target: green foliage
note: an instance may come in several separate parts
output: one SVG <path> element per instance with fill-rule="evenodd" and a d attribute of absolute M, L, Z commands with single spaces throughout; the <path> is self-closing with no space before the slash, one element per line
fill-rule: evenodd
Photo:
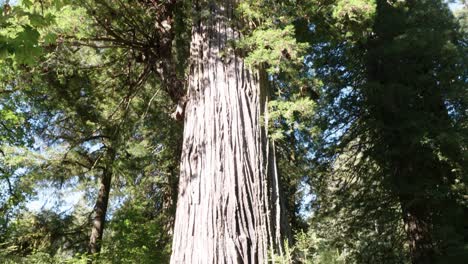
<path fill-rule="evenodd" d="M 295 8 L 295 1 L 283 1 L 280 3 L 270 3 L 267 1 L 242 1 L 237 8 L 237 14 L 241 19 L 247 21 L 243 28 L 245 36 L 235 44 L 236 49 L 242 50 L 246 55 L 245 62 L 256 67 L 265 67 L 270 74 L 275 74 L 284 73 L 290 75 L 295 76 L 302 65 L 304 57 L 308 44 L 297 42 L 295 27 L 293 23 L 294 17 L 298 15 L 303 16 L 303 13 Z"/>
<path fill-rule="evenodd" d="M 11 74 L 1 76 L 7 90 L 16 92 L 21 95 L 22 108 L 28 117 L 29 132 L 36 140 L 35 149 L 25 150 L 23 158 L 16 161 L 16 168 L 24 168 L 24 173 L 14 175 L 15 169 L 12 165 L 6 179 L 15 183 L 14 189 L 20 196 L 15 193 L 5 196 L 6 205 L 14 198 L 14 204 L 2 209 L 8 209 L 9 219 L 14 219 L 26 227 L 16 228 L 14 222 L 2 223 L 6 234 L 0 238 L 0 249 L 15 263 L 84 263 L 89 256 L 102 263 L 115 262 L 122 256 L 122 262 L 131 261 L 138 263 L 145 258 L 149 264 L 156 258 L 166 260 L 169 241 L 168 232 L 173 215 L 179 151 L 180 126 L 170 119 L 168 112 L 172 105 L 161 93 L 158 81 L 151 73 L 148 66 L 136 61 L 138 56 L 132 48 L 103 44 L 89 40 L 97 28 L 86 9 L 46 2 L 47 12 L 55 13 L 56 23 L 40 28 L 31 36 L 44 41 L 46 53 L 42 53 L 24 68 L 23 62 L 13 61 L 17 53 L 2 61 Z M 83 191 L 86 205 L 82 209 L 79 223 L 66 223 L 68 229 L 79 227 L 81 233 L 56 232 L 54 228 L 41 229 L 37 236 L 31 237 L 34 232 L 16 211 L 29 198 L 34 197 L 33 188 L 40 191 L 45 185 L 46 189 L 67 187 Z M 118 238 L 116 243 L 105 248 L 101 257 L 85 255 L 90 226 L 89 218 L 93 208 L 88 205 L 94 203 L 97 193 L 95 183 L 107 167 L 112 166 L 115 190 L 112 194 L 111 202 L 126 199 L 136 203 L 116 209 L 115 220 L 108 225 L 116 231 L 105 232 L 111 242 Z M 15 106 L 2 111 L 8 126 L 15 127 L 17 122 L 23 122 L 19 115 L 12 115 L 19 108 Z M 6 251 L 7 247 L 21 247 L 23 239 L 33 245 L 22 251 Z M 57 248 L 58 240 L 48 241 L 49 236 L 69 241 Z M 143 193 L 135 185 L 142 181 L 148 185 Z M 115 158 L 110 157 L 109 148 L 116 151 Z M 5 153 L 9 163 L 14 156 L 10 153 Z M 68 244 L 77 244 L 81 247 L 66 248 Z M 149 212 L 153 216 L 150 222 L 146 216 Z M 147 201 L 148 196 L 152 197 L 153 204 Z M 129 57 L 130 51 L 135 57 Z M 1 130 L 2 134 L 9 131 Z"/>
<path fill-rule="evenodd" d="M 371 176 L 376 175 L 382 175 L 382 172 L 375 162 L 365 156 L 366 148 L 361 142 L 357 141 L 342 150 L 330 169 L 322 179 L 324 185 L 319 193 L 321 210 L 310 219 L 312 228 L 323 240 L 328 247 L 340 249 L 345 254 L 341 257 L 347 262 L 358 263 L 408 263 L 408 249 L 404 243 L 406 235 L 403 228 L 403 223 L 401 219 L 401 208 L 398 200 L 385 187 L 382 183 Z"/>
<path fill-rule="evenodd" d="M 300 232 L 295 236 L 295 245 L 291 248 L 286 241 L 284 251 L 282 255 L 276 254 L 271 254 L 270 261 L 276 264 L 290 264 L 294 263 L 309 264 L 341 264 L 348 263 L 346 260 L 346 254 L 337 249 L 325 239 L 318 237 L 311 228 L 308 233 Z"/>
<path fill-rule="evenodd" d="M 442 2 L 438 1 L 376 1 L 377 5 L 371 34 L 360 42 L 344 41 L 340 38 L 332 38 L 326 43 L 318 44 L 315 49 L 319 54 L 314 61 L 319 76 L 325 84 L 321 92 L 324 96 L 318 107 L 320 115 L 316 122 L 323 128 L 323 140 L 318 142 L 317 162 L 323 166 L 319 173 L 322 182 L 317 185 L 322 189 L 319 213 L 315 221 L 327 223 L 325 230 L 336 224 L 335 230 L 341 230 L 327 236 L 335 243 L 350 241 L 339 246 L 350 250 L 352 258 L 357 262 L 400 263 L 408 261 L 408 246 L 403 228 L 402 211 L 418 203 L 433 216 L 420 216 L 433 224 L 432 236 L 436 238 L 441 260 L 451 257 L 455 264 L 464 258 L 462 251 L 462 239 L 454 230 L 463 226 L 456 219 L 463 218 L 464 205 L 457 201 L 467 192 L 453 187 L 465 181 L 459 172 L 466 170 L 466 161 L 461 154 L 466 147 L 465 130 L 462 125 L 466 110 L 466 88 L 466 59 L 463 55 L 463 38 L 457 32 L 457 27 L 450 12 Z M 412 205 L 406 205 L 402 202 L 401 197 L 411 197 Z"/>
<path fill-rule="evenodd" d="M 294 35 L 294 28 L 291 24 L 282 29 L 269 28 L 267 29 L 257 29 L 249 36 L 245 38 L 238 44 L 238 48 L 246 50 L 251 50 L 245 60 L 246 63 L 258 67 L 265 65 L 268 67 L 267 71 L 271 74 L 294 71 L 294 67 L 302 64 L 304 53 L 308 45 L 305 43 L 298 43 Z"/>
<path fill-rule="evenodd" d="M 167 240 L 169 239 L 166 228 L 164 224 L 167 220 L 165 214 L 158 215 L 151 211 L 154 207 L 153 201 L 137 200 L 133 200 L 124 205 L 113 217 L 109 227 L 110 232 L 104 242 L 106 246 L 103 249 L 100 259 L 112 263 L 167 263 L 170 255 L 170 244 Z"/>
<path fill-rule="evenodd" d="M 342 33 L 345 38 L 355 40 L 365 39 L 365 38 L 372 30 L 372 26 L 374 23 L 374 19 L 376 12 L 376 0 L 338 0 L 333 9 L 332 18 L 335 20 L 336 26 Z"/>
<path fill-rule="evenodd" d="M 293 101 L 292 100 L 286 101 L 278 100 L 270 101 L 268 105 L 270 110 L 269 112 L 270 124 L 270 136 L 274 141 L 284 140 L 286 136 L 297 131 L 301 132 L 306 131 L 310 128 L 305 120 L 307 120 L 313 117 L 315 104 L 310 98 L 301 97 Z"/>
<path fill-rule="evenodd" d="M 65 260 L 70 259 L 74 252 L 81 250 L 85 248 L 87 236 L 86 232 L 83 228 L 82 223 L 75 215 L 59 214 L 52 211 L 45 210 L 38 213 L 28 212 L 24 212 L 16 217 L 9 227 L 6 242 L 1 245 L 2 249 L 1 251 L 5 258 L 11 261 L 6 263 L 63 263 Z"/>
<path fill-rule="evenodd" d="M 43 53 L 43 48 L 41 44 L 45 35 L 47 39 L 46 43 L 50 43 L 50 37 L 46 33 L 42 36 L 41 32 L 46 32 L 47 28 L 51 26 L 55 21 L 54 14 L 58 11 L 54 9 L 46 9 L 45 13 L 43 8 L 39 10 L 41 4 L 37 1 L 22 1 L 21 4 L 12 6 L 4 4 L 1 9 L 2 16 L 0 20 L 0 25 L 3 27 L 0 31 L 0 60 L 11 59 L 16 63 L 20 65 L 31 65 L 35 64 Z"/>

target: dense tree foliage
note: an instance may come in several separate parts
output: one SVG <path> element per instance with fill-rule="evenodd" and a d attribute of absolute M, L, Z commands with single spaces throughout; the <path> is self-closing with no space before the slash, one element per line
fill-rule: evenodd
<path fill-rule="evenodd" d="M 387 238 L 382 244 L 390 247 L 388 253 L 397 248 L 396 253 L 402 252 L 402 243 L 408 245 L 412 263 L 428 263 L 432 261 L 459 263 L 466 259 L 465 234 L 466 205 L 464 201 L 466 174 L 466 110 L 466 68 L 464 40 L 450 11 L 442 3 L 431 1 L 409 1 L 405 3 L 389 3 L 385 1 L 377 1 L 374 23 L 367 38 L 328 46 L 322 50 L 320 59 L 324 66 L 320 73 L 324 78 L 326 93 L 332 95 L 324 108 L 328 113 L 324 114 L 327 130 L 335 129 L 331 146 L 323 149 L 324 159 L 332 164 L 331 169 L 342 174 L 329 183 L 343 186 L 330 195 L 333 200 L 343 195 L 337 202 L 351 204 L 353 216 L 346 225 L 349 232 L 361 236 L 366 227 L 355 229 L 363 223 L 371 232 Z M 338 158 L 326 158 L 339 154 Z M 369 223 L 369 215 L 375 215 Z M 380 255 L 370 255 L 374 258 Z"/>
<path fill-rule="evenodd" d="M 468 259 L 468 180 L 467 4 L 462 0 L 454 13 L 443 0 L 319 0 L 257 1 L 95 0 L 0 1 L 0 263 L 159 263 L 208 262 L 349 263 L 466 263 Z"/>

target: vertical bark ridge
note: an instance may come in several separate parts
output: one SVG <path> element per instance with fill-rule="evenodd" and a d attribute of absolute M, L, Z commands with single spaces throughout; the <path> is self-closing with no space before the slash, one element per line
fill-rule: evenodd
<path fill-rule="evenodd" d="M 195 23 L 192 32 L 191 55 L 192 63 L 190 73 L 186 109 L 180 183 L 172 252 L 171 263 L 264 263 L 268 261 L 268 254 L 270 250 L 278 251 L 282 243 L 281 216 L 279 204 L 279 189 L 274 150 L 267 137 L 266 124 L 262 124 L 262 117 L 267 123 L 267 98 L 266 75 L 256 73 L 244 64 L 243 60 L 232 52 L 228 52 L 227 43 L 240 37 L 240 33 L 231 27 L 235 1 L 213 1 L 204 7 L 210 10 L 211 16 Z"/>

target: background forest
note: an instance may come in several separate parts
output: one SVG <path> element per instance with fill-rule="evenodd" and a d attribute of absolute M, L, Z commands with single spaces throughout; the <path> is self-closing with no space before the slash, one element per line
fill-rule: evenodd
<path fill-rule="evenodd" d="M 271 254 L 271 261 L 281 263 L 468 263 L 468 91 L 467 87 L 468 7 L 466 3 L 435 0 L 242 0 L 236 5 L 235 14 L 243 37 L 227 45 L 225 53 L 240 53 L 249 67 L 265 69 L 272 92 L 268 103 L 270 139 L 275 143 L 281 190 L 291 232 L 284 255 Z M 182 148 L 183 125 L 177 109 L 188 75 L 192 26 L 209 14 L 192 8 L 201 1 L 148 0 L 23 0 L 0 2 L 0 263 L 168 263 L 171 255 Z"/>

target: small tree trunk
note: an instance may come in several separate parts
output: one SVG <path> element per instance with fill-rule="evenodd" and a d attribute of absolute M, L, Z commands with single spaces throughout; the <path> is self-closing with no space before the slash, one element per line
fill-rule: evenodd
<path fill-rule="evenodd" d="M 191 55 L 192 64 L 190 70 L 189 83 L 185 113 L 183 144 L 178 200 L 172 249 L 171 263 L 267 263 L 269 251 L 281 252 L 285 226 L 280 204 L 279 183 L 273 146 L 267 136 L 268 113 L 267 108 L 267 76 L 263 73 L 254 73 L 229 47 L 228 42 L 240 38 L 239 32 L 232 26 L 235 1 L 224 0 L 201 6 L 199 2 L 196 14 L 203 14 L 202 10 L 209 10 L 210 16 L 205 15 L 199 21 L 195 21 L 192 32 Z"/>
<path fill-rule="evenodd" d="M 109 160 L 106 165 L 101 176 L 100 188 L 98 194 L 94 210 L 95 210 L 95 214 L 92 222 L 92 226 L 88 249 L 88 254 L 97 254 L 100 252 L 106 216 L 108 207 L 109 195 L 111 187 L 111 182 L 113 173 L 112 168 L 112 164 L 115 157 L 113 150 L 109 150 Z"/>

